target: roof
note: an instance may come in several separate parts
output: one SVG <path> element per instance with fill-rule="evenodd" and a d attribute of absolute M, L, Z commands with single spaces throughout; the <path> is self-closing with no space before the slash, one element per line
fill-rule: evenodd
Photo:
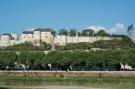
<path fill-rule="evenodd" d="M 23 34 L 33 34 L 33 31 L 23 31 Z"/>
<path fill-rule="evenodd" d="M 10 37 L 12 40 L 12 38 L 11 34 L 5 33 L 4 33 L 0 35 L 1 37 L 5 35 Z"/>
<path fill-rule="evenodd" d="M 2 35 L 7 35 L 11 36 L 11 34 L 5 33 L 1 34 Z"/>
<path fill-rule="evenodd" d="M 46 32 L 51 32 L 52 30 L 52 28 L 37 28 L 33 31 L 37 31 Z"/>

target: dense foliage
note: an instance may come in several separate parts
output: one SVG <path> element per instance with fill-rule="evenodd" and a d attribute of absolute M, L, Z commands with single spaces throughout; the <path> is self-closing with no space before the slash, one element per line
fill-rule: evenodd
<path fill-rule="evenodd" d="M 66 69 L 73 70 L 110 70 L 120 70 L 120 63 L 122 63 L 124 65 L 129 64 L 127 65 L 131 65 L 134 69 L 135 67 L 135 50 L 104 50 L 100 51 L 69 51 L 61 52 L 56 51 L 50 52 L 46 55 L 42 52 L 16 52 L 18 53 L 12 52 L 0 52 L 0 69 L 16 69 L 15 66 L 16 66 L 15 63 L 19 64 L 23 64 L 24 65 L 30 70 L 68 70 Z M 51 64 L 51 67 L 47 65 L 50 64 Z"/>
<path fill-rule="evenodd" d="M 33 43 L 29 42 L 25 42 L 25 43 L 18 44 L 10 46 L 6 48 L 1 49 L 1 51 L 44 51 L 49 50 L 53 47 L 51 45 L 44 42 L 40 43 L 40 46 L 34 46 Z"/>
<path fill-rule="evenodd" d="M 107 33 L 103 30 L 102 29 L 96 32 L 93 31 L 95 30 L 89 29 L 85 29 L 81 32 L 77 32 L 77 30 L 75 29 L 70 29 L 69 31 L 65 29 L 60 29 L 58 33 L 59 35 L 63 35 L 76 36 L 76 35 L 83 36 L 111 36 L 111 35 Z M 114 35 L 113 34 L 113 36 L 114 36 Z"/>

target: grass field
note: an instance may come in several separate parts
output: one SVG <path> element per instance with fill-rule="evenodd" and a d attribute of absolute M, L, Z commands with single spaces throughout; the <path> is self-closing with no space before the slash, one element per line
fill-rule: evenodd
<path fill-rule="evenodd" d="M 62 77 L 0 77 L 0 82 L 6 82 L 11 83 L 11 86 L 14 86 L 14 82 L 17 85 L 22 83 L 22 87 L 24 82 L 25 84 L 25 86 L 29 86 L 29 83 L 32 87 L 33 85 L 40 86 L 49 86 L 54 85 L 58 86 L 56 85 L 69 86 L 83 86 L 96 88 L 109 89 L 135 89 L 135 77 L 68 77 L 70 78 L 66 77 L 60 76 Z M 0 89 L 23 89 L 21 88 L 17 88 L 9 87 L 5 88 L 1 87 Z M 32 89 L 30 88 L 24 87 L 26 88 L 24 89 Z M 46 88 L 42 88 L 40 89 L 45 89 Z M 41 88 L 37 88 L 39 89 Z"/>

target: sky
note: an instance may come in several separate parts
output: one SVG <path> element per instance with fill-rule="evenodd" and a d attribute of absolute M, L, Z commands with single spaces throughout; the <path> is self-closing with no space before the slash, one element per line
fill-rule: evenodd
<path fill-rule="evenodd" d="M 0 0 L 0 34 L 5 33 L 12 33 L 21 34 L 23 30 L 25 30 L 29 28 L 52 28 L 57 31 L 64 28 L 68 30 L 74 28 L 78 29 L 77 30 L 77 31 L 81 31 L 86 28 L 93 28 L 94 30 L 103 29 L 107 31 L 109 33 L 126 34 L 126 31 L 129 25 L 131 24 L 135 25 L 135 0 Z"/>

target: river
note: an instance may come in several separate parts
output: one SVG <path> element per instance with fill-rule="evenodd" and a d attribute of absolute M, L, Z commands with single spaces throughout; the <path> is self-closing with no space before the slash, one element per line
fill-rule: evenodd
<path fill-rule="evenodd" d="M 6 87 L 10 89 L 10 88 L 15 89 L 13 88 L 18 89 L 23 89 L 21 88 L 25 89 L 23 88 L 32 89 L 102 89 L 100 88 L 96 88 L 88 86 L 85 85 L 87 84 L 81 83 L 77 82 L 79 83 L 67 82 L 51 82 L 37 81 L 0 81 L 0 87 Z"/>

